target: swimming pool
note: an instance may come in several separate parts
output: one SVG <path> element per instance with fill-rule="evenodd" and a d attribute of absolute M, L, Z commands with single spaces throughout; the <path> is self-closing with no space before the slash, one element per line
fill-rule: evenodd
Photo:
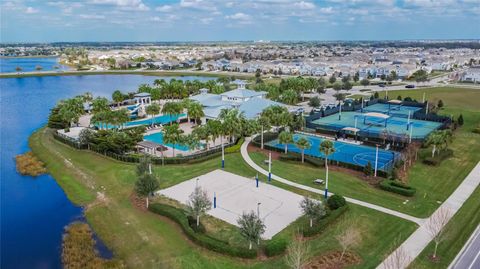
<path fill-rule="evenodd" d="M 178 120 L 178 119 L 186 116 L 186 114 L 181 114 L 177 115 L 164 115 L 158 116 L 151 118 L 140 120 L 128 122 L 124 125 L 128 127 L 140 125 L 144 125 L 159 124 L 165 124 Z"/>
<path fill-rule="evenodd" d="M 335 153 L 328 156 L 328 159 L 361 166 L 365 166 L 370 162 L 373 168 L 375 164 L 376 152 L 376 148 L 361 145 L 353 144 L 337 141 L 333 141 L 335 150 Z M 305 150 L 305 154 L 310 156 L 324 158 L 324 154 L 319 149 L 321 143 L 324 139 L 319 137 L 301 134 L 294 134 L 294 141 L 296 141 L 302 137 L 303 137 L 310 141 L 311 148 Z M 401 155 L 397 152 L 379 149 L 378 158 L 378 170 L 387 171 L 392 165 L 396 159 Z M 283 150 L 285 145 L 279 143 L 278 139 L 276 139 L 267 143 L 266 144 Z M 288 151 L 299 153 L 301 153 L 301 149 L 297 148 L 294 144 L 287 144 Z"/>
<path fill-rule="evenodd" d="M 174 147 L 176 150 L 183 151 L 189 151 L 188 147 L 184 145 L 178 144 L 164 144 L 163 139 L 163 133 L 159 132 L 157 133 L 156 133 L 144 136 L 144 140 L 153 142 L 170 147 L 170 148 Z"/>

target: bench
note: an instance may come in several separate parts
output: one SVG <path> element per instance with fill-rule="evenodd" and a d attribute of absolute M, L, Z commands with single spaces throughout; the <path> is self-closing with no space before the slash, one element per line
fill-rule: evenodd
<path fill-rule="evenodd" d="M 316 179 L 312 182 L 316 184 L 323 185 L 324 184 L 324 180 L 322 179 Z"/>

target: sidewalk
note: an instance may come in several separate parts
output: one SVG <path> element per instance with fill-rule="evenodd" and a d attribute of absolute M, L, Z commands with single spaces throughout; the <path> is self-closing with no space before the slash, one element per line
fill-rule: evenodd
<path fill-rule="evenodd" d="M 388 214 L 407 220 L 417 223 L 418 225 L 422 225 L 425 220 L 418 218 L 393 210 L 376 205 L 361 201 L 353 198 L 345 197 L 348 202 L 359 205 L 382 212 Z M 241 147 L 241 154 L 243 158 L 247 163 L 249 165 L 257 171 L 262 174 L 268 176 L 268 172 L 256 164 L 249 156 L 247 149 L 250 142 L 252 138 L 246 138 L 244 142 Z M 272 179 L 282 183 L 288 185 L 304 190 L 323 195 L 324 191 L 322 190 L 303 185 L 298 183 L 287 180 L 276 175 L 272 174 Z M 329 195 L 333 195 L 333 193 L 329 193 Z"/>
<path fill-rule="evenodd" d="M 461 184 L 439 208 L 435 213 L 442 208 L 448 209 L 450 212 L 450 220 L 469 197 L 480 184 L 480 162 L 479 162 Z M 405 241 L 398 247 L 396 251 L 400 250 L 406 253 L 407 255 L 404 260 L 402 268 L 406 268 L 423 250 L 433 239 L 425 226 L 429 219 L 425 219 L 425 222 Z M 377 267 L 377 269 L 386 269 L 385 263 L 394 258 L 391 254 L 384 262 Z"/>

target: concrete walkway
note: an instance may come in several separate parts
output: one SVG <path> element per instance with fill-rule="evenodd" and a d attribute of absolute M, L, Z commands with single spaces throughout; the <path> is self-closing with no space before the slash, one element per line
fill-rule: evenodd
<path fill-rule="evenodd" d="M 417 223 L 418 225 L 422 225 L 425 220 L 418 218 L 393 210 L 376 205 L 361 201 L 353 198 L 345 197 L 348 202 L 359 205 L 379 211 L 388 214 L 407 220 Z M 250 157 L 247 150 L 249 144 L 252 138 L 246 138 L 244 142 L 241 147 L 241 154 L 243 158 L 247 163 L 249 165 L 257 171 L 262 174 L 268 176 L 268 171 L 257 165 Z M 304 190 L 323 195 L 324 191 L 322 190 L 303 185 L 283 178 L 276 175 L 272 174 L 272 179 L 287 185 L 295 187 Z M 333 195 L 333 193 L 329 193 L 329 195 Z"/>
<path fill-rule="evenodd" d="M 383 269 L 390 268 L 387 264 L 391 264 L 393 260 L 396 260 L 395 253 L 405 253 L 405 257 L 402 258 L 402 265 L 397 268 L 406 268 L 423 250 L 432 240 L 433 236 L 427 231 L 426 225 L 429 219 L 426 219 L 425 223 L 421 224 L 419 228 L 405 241 L 381 264 L 376 269 Z M 449 220 L 457 212 L 474 191 L 480 184 L 480 161 L 461 184 L 439 208 L 434 214 L 443 208 L 449 211 L 450 215 Z"/>

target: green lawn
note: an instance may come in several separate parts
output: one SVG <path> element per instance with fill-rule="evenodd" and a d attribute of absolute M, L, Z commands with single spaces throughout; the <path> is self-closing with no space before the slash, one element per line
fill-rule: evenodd
<path fill-rule="evenodd" d="M 425 165 L 419 161 L 411 168 L 409 176 L 409 184 L 417 189 L 416 197 L 404 197 L 379 190 L 352 176 L 344 173 L 332 172 L 329 189 L 333 192 L 337 192 L 347 196 L 383 206 L 418 217 L 428 217 L 453 191 L 463 180 L 480 160 L 480 135 L 472 133 L 473 129 L 480 124 L 480 90 L 460 88 L 432 88 L 428 89 L 421 89 L 394 91 L 390 91 L 390 96 L 400 95 L 404 97 L 409 96 L 420 101 L 425 91 L 427 99 L 437 102 L 441 98 L 446 107 L 440 111 L 441 114 L 452 115 L 456 118 L 463 113 L 465 124 L 455 132 L 455 138 L 449 147 L 454 151 L 454 156 L 437 167 Z M 314 187 L 312 180 L 318 177 L 324 178 L 325 169 L 297 163 L 291 163 L 281 162 L 282 165 L 273 165 L 273 173 L 290 180 Z M 254 153 L 250 155 L 257 164 L 267 168 L 262 162 L 266 157 Z M 408 203 L 402 203 L 408 199 Z M 381 97 L 385 93 L 380 93 Z"/>
<path fill-rule="evenodd" d="M 411 265 L 410 268 L 420 269 L 423 268 L 447 268 L 448 266 L 453 260 L 469 238 L 480 222 L 480 216 L 479 212 L 480 208 L 480 187 L 477 187 L 470 197 L 452 219 L 447 225 L 445 229 L 445 240 L 439 244 L 437 254 L 440 259 L 438 262 L 432 262 L 428 256 L 433 255 L 434 245 L 432 241 Z"/>
<path fill-rule="evenodd" d="M 75 150 L 53 139 L 44 128 L 31 137 L 30 145 L 34 153 L 42 160 L 72 201 L 86 207 L 86 217 L 98 235 L 114 252 L 117 258 L 124 260 L 130 268 L 263 268 L 286 268 L 282 256 L 266 260 L 256 260 L 250 261 L 227 257 L 198 247 L 186 239 L 177 225 L 166 219 L 134 208 L 130 200 L 135 178 L 135 166 L 115 161 L 90 152 Z M 363 207 L 352 205 L 350 209 L 335 225 L 329 226 L 323 234 L 308 241 L 313 257 L 332 250 L 339 250 L 339 246 L 335 239 L 335 235 L 353 223 L 362 230 L 362 242 L 353 250 L 363 259 L 361 264 L 353 268 L 374 268 L 392 248 L 392 242 L 399 236 L 402 241 L 416 229 L 416 224 Z M 221 161 L 217 158 L 197 164 L 187 165 L 154 166 L 154 173 L 159 176 L 162 188 L 170 186 L 218 168 Z M 243 160 L 239 153 L 226 155 L 226 170 L 243 176 L 252 177 L 256 174 Z M 290 236 L 294 231 L 294 226 L 290 226 L 281 232 L 281 236 Z M 95 198 L 97 191 L 105 193 L 105 199 Z M 229 236 L 234 233 L 225 229 L 223 236 Z"/>

